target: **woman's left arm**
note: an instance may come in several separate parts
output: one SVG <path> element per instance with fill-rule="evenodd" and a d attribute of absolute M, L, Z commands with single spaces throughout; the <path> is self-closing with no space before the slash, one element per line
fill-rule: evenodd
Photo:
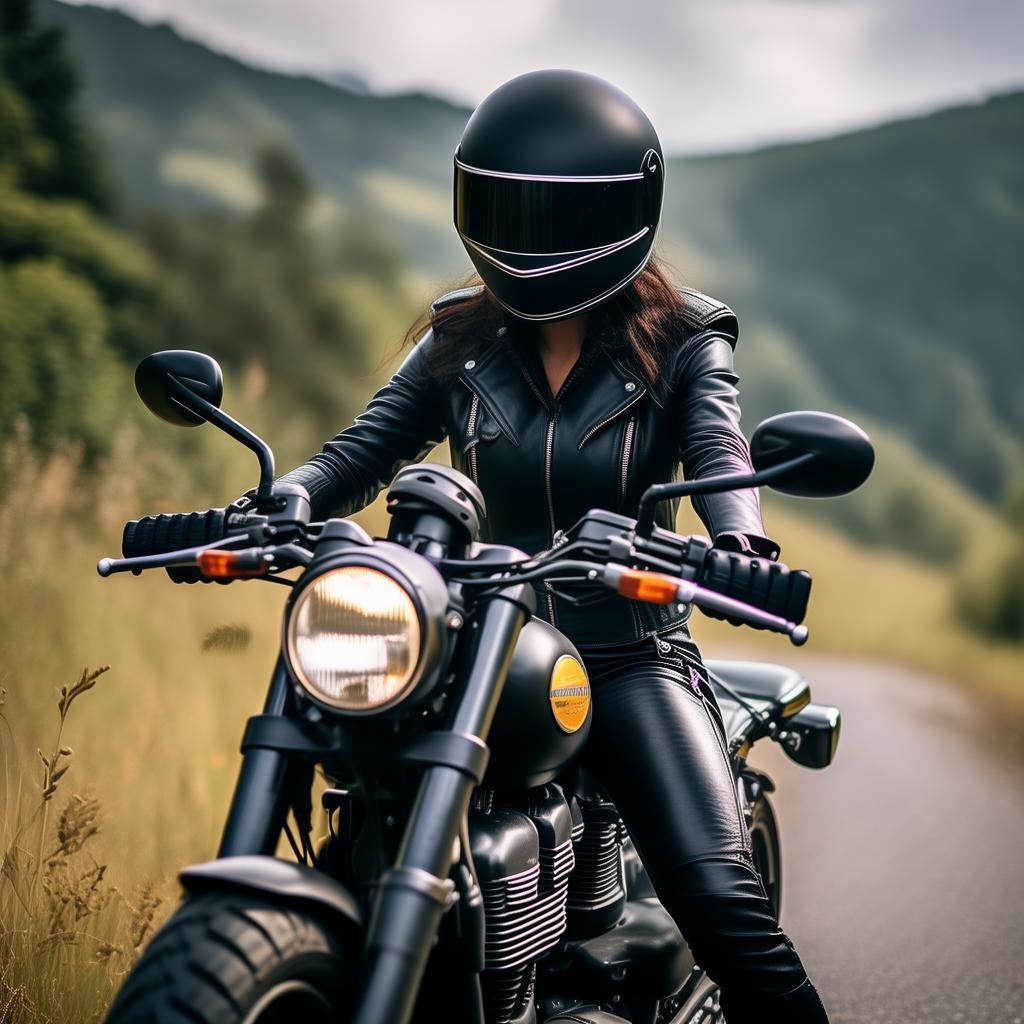
<path fill-rule="evenodd" d="M 679 453 L 686 479 L 691 480 L 733 472 L 751 472 L 752 466 L 748 443 L 740 427 L 740 410 L 732 342 L 724 335 L 708 333 L 691 339 L 678 356 L 673 379 L 679 435 Z M 766 537 L 757 489 L 746 489 L 693 497 L 693 506 L 718 547 L 751 553 L 774 559 L 780 554 L 778 544 Z"/>

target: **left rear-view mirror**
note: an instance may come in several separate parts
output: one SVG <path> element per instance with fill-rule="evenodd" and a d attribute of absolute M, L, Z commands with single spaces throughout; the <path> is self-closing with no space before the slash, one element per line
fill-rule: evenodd
<path fill-rule="evenodd" d="M 199 411 L 203 406 L 199 403 L 189 403 L 190 393 L 218 408 L 223 398 L 223 378 L 220 366 L 213 358 L 202 353 L 185 350 L 168 350 L 151 354 L 141 361 L 135 372 L 135 387 L 142 401 L 155 416 L 175 425 L 192 427 L 208 421 L 209 416 Z"/>
<path fill-rule="evenodd" d="M 801 411 L 781 414 L 767 419 L 758 426 L 751 440 L 751 458 L 758 474 L 792 462 L 784 472 L 767 482 L 774 490 L 801 497 L 834 497 L 853 491 L 867 479 L 874 465 L 874 450 L 868 435 L 853 422 L 835 415 L 821 412 Z"/>

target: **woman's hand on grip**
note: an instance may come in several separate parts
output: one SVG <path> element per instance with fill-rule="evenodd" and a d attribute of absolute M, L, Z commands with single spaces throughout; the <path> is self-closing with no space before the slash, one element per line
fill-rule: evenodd
<path fill-rule="evenodd" d="M 811 576 L 805 570 L 794 570 L 780 562 L 735 550 L 731 544 L 717 542 L 707 555 L 700 576 L 702 586 L 749 604 L 795 623 L 801 623 L 805 615 L 811 584 Z M 727 617 L 705 609 L 705 613 L 715 618 Z M 744 624 L 735 619 L 726 618 L 733 625 Z"/>
<path fill-rule="evenodd" d="M 242 497 L 227 507 L 184 513 L 152 515 L 125 524 L 122 539 L 122 554 L 127 558 L 150 555 L 196 547 L 217 542 L 228 535 L 228 516 L 243 512 L 252 503 L 248 497 Z M 176 583 L 214 582 L 194 566 L 166 567 L 169 578 Z"/>

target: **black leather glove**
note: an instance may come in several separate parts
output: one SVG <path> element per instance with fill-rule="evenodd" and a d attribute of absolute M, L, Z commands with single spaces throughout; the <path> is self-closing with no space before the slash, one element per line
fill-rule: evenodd
<path fill-rule="evenodd" d="M 800 623 L 805 616 L 811 585 L 811 576 L 803 570 L 793 570 L 782 563 L 740 551 L 730 550 L 731 541 L 722 546 L 717 542 L 706 557 L 699 582 L 707 588 L 752 605 L 793 622 Z M 725 619 L 734 625 L 743 625 L 744 621 L 709 611 L 704 612 L 712 617 Z"/>
<path fill-rule="evenodd" d="M 763 557 L 775 562 L 779 558 L 780 552 L 779 545 L 774 541 L 766 537 L 736 532 L 727 532 L 718 535 L 713 545 L 715 549 Z"/>

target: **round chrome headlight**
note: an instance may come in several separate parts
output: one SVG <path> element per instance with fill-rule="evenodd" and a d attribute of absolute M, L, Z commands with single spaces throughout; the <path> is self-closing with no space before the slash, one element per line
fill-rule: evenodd
<path fill-rule="evenodd" d="M 415 686 L 422 647 L 420 617 L 412 597 L 403 585 L 384 572 L 364 565 L 349 565 L 327 570 L 296 593 L 286 628 L 287 658 L 298 681 L 315 699 L 345 712 L 371 712 L 400 702 Z"/>

